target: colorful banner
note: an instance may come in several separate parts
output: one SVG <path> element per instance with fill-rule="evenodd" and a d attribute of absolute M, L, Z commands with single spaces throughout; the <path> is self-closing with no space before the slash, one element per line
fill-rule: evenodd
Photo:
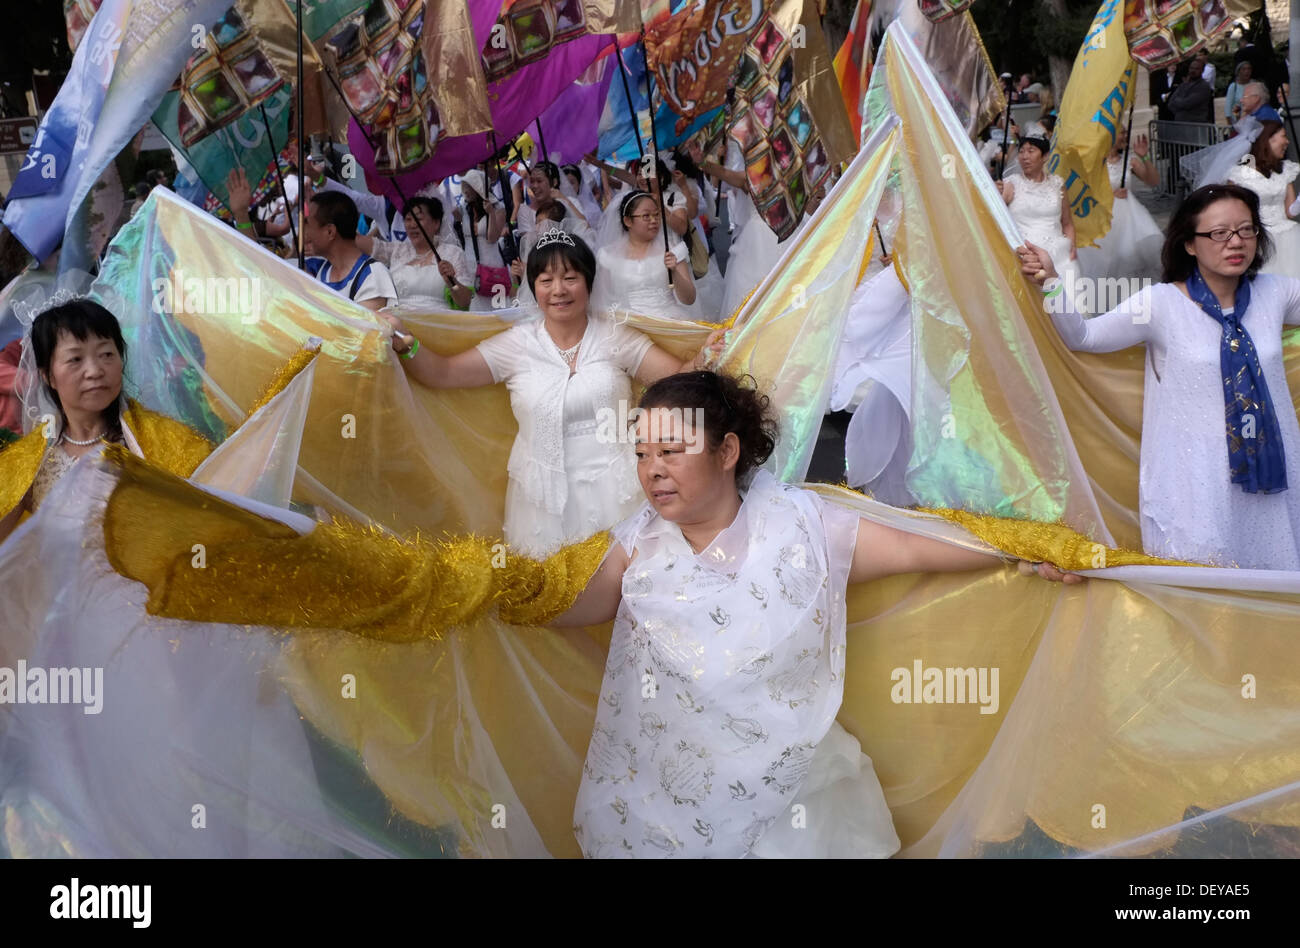
<path fill-rule="evenodd" d="M 812 4 L 806 9 L 802 0 L 785 0 L 772 6 L 746 46 L 733 80 L 735 98 L 727 134 L 738 143 L 744 156 L 751 195 L 760 214 L 781 240 L 789 236 L 798 224 L 813 193 L 828 181 L 834 165 L 851 157 L 856 149 Z"/>
<path fill-rule="evenodd" d="M 1124 35 L 1123 0 L 1105 0 L 1090 28 L 1075 61 L 1063 99 L 1046 170 L 1062 177 L 1074 220 L 1077 247 L 1092 246 L 1109 231 L 1113 198 L 1105 161 L 1113 146 L 1127 104 L 1134 98 L 1136 71 Z"/>
<path fill-rule="evenodd" d="M 1231 27 L 1234 20 L 1223 0 L 1128 0 L 1124 17 L 1124 32 L 1132 57 L 1148 69 L 1159 69 L 1188 57 Z M 1258 9 L 1261 0 L 1251 3 L 1237 3 L 1238 7 Z"/>
<path fill-rule="evenodd" d="M 376 145 L 374 161 L 376 173 L 387 175 L 409 172 L 427 161 L 443 133 L 442 121 L 428 80 L 420 37 L 424 24 L 425 0 L 373 0 L 362 16 L 350 18 L 332 30 L 322 43 L 333 59 L 333 69 L 353 120 L 364 126 Z"/>
<path fill-rule="evenodd" d="M 495 82 L 527 65 L 543 61 L 559 46 L 584 36 L 623 32 L 640 28 L 641 22 L 638 0 L 506 0 L 482 48 L 484 72 L 489 82 Z"/>
<path fill-rule="evenodd" d="M 190 50 L 191 25 L 213 21 L 227 9 L 229 0 L 108 0 L 93 18 L 74 57 L 73 68 L 45 118 L 12 190 L 3 221 L 35 258 L 46 259 L 67 233 L 80 236 L 65 241 L 59 267 L 90 270 L 90 209 L 82 204 L 104 170 L 134 137 L 181 70 Z"/>
<path fill-rule="evenodd" d="M 726 104 L 728 85 L 753 32 L 763 20 L 763 4 L 757 0 L 707 0 L 700 4 L 686 6 L 664 21 L 646 28 L 644 40 L 660 109 L 670 109 L 676 116 L 673 129 L 675 136 L 681 136 L 692 120 L 702 117 Z"/>
<path fill-rule="evenodd" d="M 621 164 L 640 157 L 651 141 L 650 111 L 646 92 L 645 73 L 639 44 L 635 41 L 620 50 L 618 60 L 611 58 L 611 81 L 599 123 L 598 158 L 609 162 Z M 624 72 L 621 79 L 615 72 L 620 63 Z"/>
<path fill-rule="evenodd" d="M 393 179 L 377 173 L 373 148 L 364 130 L 354 121 L 349 124 L 348 147 L 366 173 L 368 187 L 373 193 L 385 195 L 399 202 L 397 187 L 409 196 L 431 182 L 468 169 L 488 159 L 494 153 L 493 140 L 500 148 L 524 131 L 601 56 L 611 51 L 614 44 L 614 35 L 587 35 L 555 47 L 544 61 L 525 66 L 489 86 L 494 135 L 481 134 L 441 139 L 429 160 L 416 170 Z"/>
<path fill-rule="evenodd" d="M 922 52 L 947 100 L 970 135 L 977 135 L 1006 108 L 1005 96 L 997 74 L 993 67 L 970 12 L 935 23 L 923 16 L 912 0 L 895 0 L 900 4 L 898 18 L 912 41 Z"/>
<path fill-rule="evenodd" d="M 862 126 L 862 102 L 869 82 L 872 52 L 870 26 L 872 0 L 859 0 L 846 36 L 834 59 L 834 67 L 855 139 L 860 141 Z"/>

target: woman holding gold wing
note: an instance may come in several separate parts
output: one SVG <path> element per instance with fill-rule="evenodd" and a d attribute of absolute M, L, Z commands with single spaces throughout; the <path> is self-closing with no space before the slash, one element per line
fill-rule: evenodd
<path fill-rule="evenodd" d="M 187 476 L 211 451 L 211 444 L 187 426 L 149 411 L 124 395 L 122 383 L 126 345 L 117 319 L 106 308 L 90 299 L 77 299 L 41 312 L 33 321 L 24 354 L 27 382 L 34 394 L 29 399 L 29 422 L 36 422 L 26 436 L 0 452 L 0 543 L 11 533 L 24 513 L 34 512 L 52 488 L 80 458 L 106 442 L 126 445 L 132 452 L 160 464 L 174 473 Z"/>
<path fill-rule="evenodd" d="M 599 313 L 591 316 L 588 303 L 596 273 L 596 262 L 586 243 L 561 230 L 543 233 L 528 260 L 527 279 L 543 317 L 513 327 L 456 356 L 442 357 L 419 345 L 396 317 L 387 317 L 395 329 L 391 342 L 410 378 L 431 388 L 467 388 L 505 382 L 519 429 L 510 457 L 504 535 L 511 546 L 533 555 L 544 555 L 618 522 L 636 506 L 637 488 L 630 444 L 612 422 L 626 414 L 631 401 L 631 380 L 646 386 L 679 370 L 702 366 L 711 349 L 721 347 L 721 332 L 714 333 L 698 355 L 684 364 L 642 334 Z"/>

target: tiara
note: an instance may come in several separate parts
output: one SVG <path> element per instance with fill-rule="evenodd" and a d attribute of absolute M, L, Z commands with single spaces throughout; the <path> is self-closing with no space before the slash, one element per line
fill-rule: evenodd
<path fill-rule="evenodd" d="M 539 250 L 549 245 L 549 244 L 558 242 L 572 248 L 576 248 L 576 244 L 572 236 L 562 229 L 555 229 L 546 232 L 541 235 L 534 246 L 534 250 Z"/>

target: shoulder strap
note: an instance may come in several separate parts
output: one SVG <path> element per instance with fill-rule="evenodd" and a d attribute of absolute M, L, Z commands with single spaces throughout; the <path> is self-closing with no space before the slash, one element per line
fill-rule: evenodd
<path fill-rule="evenodd" d="M 350 300 L 354 300 L 358 291 L 370 274 L 373 262 L 373 258 L 368 255 L 363 254 L 355 275 L 349 287 L 348 295 Z"/>

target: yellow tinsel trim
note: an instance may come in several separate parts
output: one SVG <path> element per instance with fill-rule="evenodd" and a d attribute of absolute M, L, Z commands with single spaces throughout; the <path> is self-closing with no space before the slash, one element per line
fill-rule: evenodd
<path fill-rule="evenodd" d="M 34 480 L 44 457 L 46 446 L 46 441 L 42 427 L 37 427 L 23 437 L 0 450 L 0 517 L 6 516 L 20 504 Z"/>
<path fill-rule="evenodd" d="M 1201 564 L 1155 557 L 1133 550 L 1109 547 L 1091 540 L 1063 523 L 1012 519 L 972 513 L 948 508 L 921 508 L 917 511 L 939 516 L 961 526 L 983 541 L 1009 555 L 1034 562 L 1047 562 L 1067 571 L 1134 565 L 1197 566 Z"/>
<path fill-rule="evenodd" d="M 148 613 L 188 620 L 294 628 L 327 628 L 394 643 L 440 638 L 449 628 L 466 624 L 499 604 L 503 620 L 516 624 L 543 625 L 570 608 L 599 565 L 610 542 L 607 532 L 570 546 L 541 562 L 510 553 L 505 545 L 472 535 L 433 540 L 422 536 L 398 537 L 374 527 L 345 521 L 319 525 L 306 535 L 226 503 L 114 446 L 104 456 L 123 470 L 104 515 L 104 536 L 109 561 L 117 572 L 148 587 Z"/>
<path fill-rule="evenodd" d="M 274 397 L 282 392 L 294 378 L 310 364 L 320 354 L 320 344 L 314 347 L 301 349 L 282 366 L 278 370 L 262 394 L 248 410 L 245 421 L 270 402 Z"/>

